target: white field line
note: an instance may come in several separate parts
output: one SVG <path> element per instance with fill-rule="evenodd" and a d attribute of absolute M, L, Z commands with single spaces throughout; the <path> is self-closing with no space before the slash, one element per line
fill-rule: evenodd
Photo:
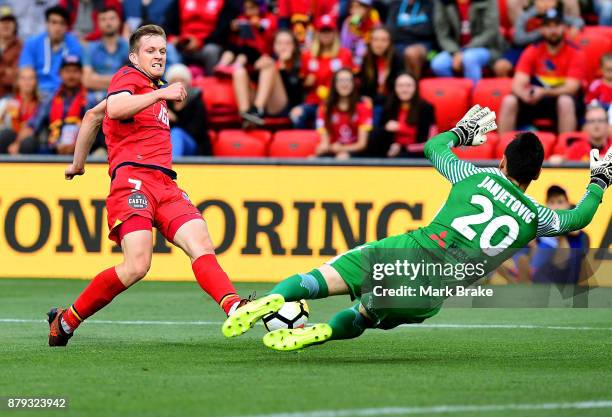
<path fill-rule="evenodd" d="M 434 328 L 449 329 L 532 329 L 555 330 L 603 331 L 612 331 L 612 327 L 565 326 L 551 326 L 527 324 L 445 324 L 420 324 L 402 325 L 403 328 L 416 329 L 430 329 Z M 93 319 L 87 321 L 87 323 L 96 324 L 119 325 L 167 325 L 190 326 L 219 326 L 223 323 L 219 321 L 167 321 L 145 320 L 132 320 L 128 321 L 122 320 L 101 320 Z M 47 320 L 10 318 L 0 318 L 0 324 L 23 323 L 46 323 Z"/>
<path fill-rule="evenodd" d="M 535 411 L 542 410 L 597 409 L 612 408 L 612 401 L 608 400 L 596 400 L 590 401 L 567 403 L 518 404 L 480 405 L 444 405 L 424 407 L 393 407 L 354 409 L 336 410 L 322 410 L 306 412 L 294 412 L 235 416 L 238 417 L 368 417 L 389 416 L 412 415 L 426 415 L 460 413 L 475 413 L 505 411 Z"/>

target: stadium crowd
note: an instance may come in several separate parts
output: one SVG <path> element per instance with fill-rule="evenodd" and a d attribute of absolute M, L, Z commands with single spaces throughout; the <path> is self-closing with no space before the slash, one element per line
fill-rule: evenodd
<path fill-rule="evenodd" d="M 475 101 L 498 112 L 499 130 L 479 149 L 456 151 L 471 159 L 496 159 L 516 129 L 540 130 L 549 161 L 558 163 L 586 160 L 590 149 L 596 147 L 604 152 L 612 143 L 612 0 L 195 0 L 0 0 L 0 154 L 72 154 L 80 122 L 86 111 L 104 99 L 112 75 L 127 62 L 129 35 L 140 25 L 154 23 L 164 27 L 168 39 L 166 80 L 186 84 L 189 96 L 181 103 L 169 103 L 173 157 L 198 155 L 303 157 L 328 156 L 340 159 L 364 156 L 397 158 L 423 156 L 424 142 L 437 131 L 448 129 Z M 105 155 L 104 137 L 100 134 L 93 151 L 96 155 Z"/>

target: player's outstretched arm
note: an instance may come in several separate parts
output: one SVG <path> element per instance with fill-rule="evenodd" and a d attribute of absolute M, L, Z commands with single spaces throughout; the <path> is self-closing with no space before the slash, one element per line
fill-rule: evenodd
<path fill-rule="evenodd" d="M 75 176 L 85 174 L 85 163 L 103 120 L 106 108 L 106 100 L 104 100 L 97 105 L 86 112 L 80 126 L 76 141 L 75 150 L 72 164 L 67 167 L 65 171 L 65 179 L 70 180 Z"/>
<path fill-rule="evenodd" d="M 570 210 L 560 210 L 554 211 L 544 207 L 538 206 L 539 215 L 538 236 L 553 236 L 565 234 L 586 227 L 592 220 L 602 200 L 604 192 L 612 183 L 612 147 L 602 160 L 599 157 L 599 151 L 595 149 L 591 151 L 591 180 L 583 197 L 574 209 Z"/>
<path fill-rule="evenodd" d="M 123 91 L 112 94 L 107 97 L 107 114 L 110 119 L 121 120 L 130 119 L 138 113 L 161 100 L 180 101 L 184 100 L 187 94 L 185 89 L 182 83 L 178 82 L 170 85 L 164 88 L 158 89 L 146 94 L 132 94 L 127 91 Z"/>
<path fill-rule="evenodd" d="M 486 140 L 486 133 L 496 129 L 495 118 L 495 113 L 486 108 L 482 108 L 477 105 L 470 109 L 462 119 L 457 123 L 456 127 L 447 132 L 438 135 L 428 140 L 424 149 L 425 155 L 439 172 L 453 184 L 458 182 L 478 172 L 480 170 L 472 164 L 461 160 L 452 152 L 450 148 L 458 146 L 477 146 L 483 144 Z"/>

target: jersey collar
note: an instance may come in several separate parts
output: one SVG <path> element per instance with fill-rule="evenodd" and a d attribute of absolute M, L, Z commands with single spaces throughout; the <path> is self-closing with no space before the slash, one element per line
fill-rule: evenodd
<path fill-rule="evenodd" d="M 163 77 L 157 80 L 152 78 L 144 72 L 135 66 L 131 63 L 127 65 L 127 66 L 134 69 L 140 73 L 152 82 L 154 87 L 157 88 L 161 88 L 168 84 L 168 83 Z"/>

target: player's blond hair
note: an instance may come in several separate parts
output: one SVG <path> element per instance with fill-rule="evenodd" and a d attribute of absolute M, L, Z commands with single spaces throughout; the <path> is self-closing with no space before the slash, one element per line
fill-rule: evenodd
<path fill-rule="evenodd" d="M 160 36 L 166 39 L 166 34 L 162 27 L 152 24 L 139 27 L 136 31 L 132 33 L 129 39 L 129 43 L 130 53 L 137 53 L 140 43 L 140 39 L 146 36 Z"/>

